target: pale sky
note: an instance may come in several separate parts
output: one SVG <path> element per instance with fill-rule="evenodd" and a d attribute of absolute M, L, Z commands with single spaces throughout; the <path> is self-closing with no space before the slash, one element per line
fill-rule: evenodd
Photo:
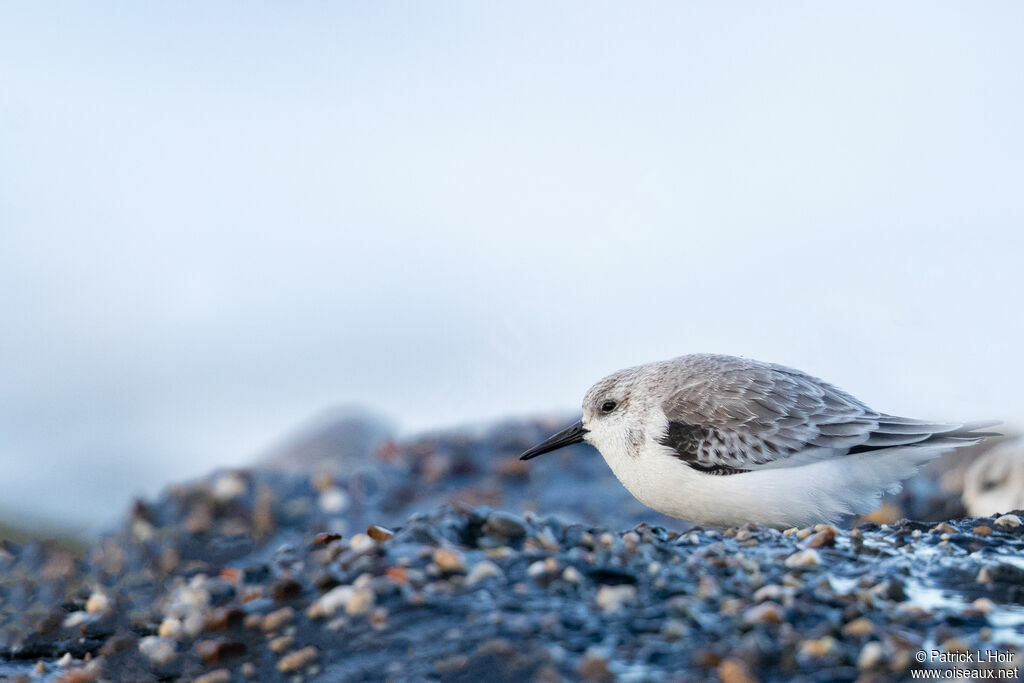
<path fill-rule="evenodd" d="M 1001 419 L 1024 428 L 1024 371 L 1020 362 L 1024 202 L 1024 7 L 1018 3 L 480 3 L 96 3 L 0 3 L 0 469 L 0 509 L 95 524 L 114 518 L 134 495 L 221 465 L 245 463 L 311 416 L 334 405 L 361 404 L 392 418 L 404 432 L 575 409 L 591 382 L 620 367 L 696 351 L 733 353 L 797 366 L 849 390 L 879 410 L 938 419 Z"/>

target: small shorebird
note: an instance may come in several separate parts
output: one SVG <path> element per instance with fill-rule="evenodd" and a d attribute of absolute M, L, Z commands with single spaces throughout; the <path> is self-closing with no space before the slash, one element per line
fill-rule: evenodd
<path fill-rule="evenodd" d="M 695 354 L 617 371 L 593 385 L 583 399 L 583 419 L 522 454 L 523 461 L 574 443 L 585 442 L 596 447 L 621 483 L 642 503 L 666 515 L 704 524 L 725 526 L 753 522 L 781 528 L 837 521 L 842 515 L 866 513 L 876 507 L 883 491 L 893 492 L 926 461 L 952 449 L 973 444 L 993 433 L 976 431 L 996 423 L 950 424 L 894 416 L 876 411 L 836 387 L 794 368 L 724 355 Z"/>

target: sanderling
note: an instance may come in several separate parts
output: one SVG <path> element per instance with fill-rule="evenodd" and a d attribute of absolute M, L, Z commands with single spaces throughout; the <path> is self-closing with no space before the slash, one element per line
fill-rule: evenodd
<path fill-rule="evenodd" d="M 618 371 L 594 384 L 583 397 L 583 419 L 522 454 L 524 460 L 583 441 L 596 447 L 625 488 L 642 503 L 664 514 L 702 524 L 725 526 L 753 522 L 776 527 L 805 526 L 875 509 L 884 490 L 892 492 L 924 462 L 954 448 L 973 444 L 992 433 L 975 431 L 997 423 L 947 424 L 878 413 L 851 395 L 804 372 L 784 366 L 723 355 L 695 354 Z"/>

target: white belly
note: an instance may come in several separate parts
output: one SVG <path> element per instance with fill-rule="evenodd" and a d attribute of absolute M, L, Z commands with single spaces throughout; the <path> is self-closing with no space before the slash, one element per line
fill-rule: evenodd
<path fill-rule="evenodd" d="M 620 482 L 642 503 L 664 514 L 701 524 L 729 526 L 751 522 L 782 528 L 836 521 L 845 514 L 862 514 L 876 508 L 881 494 L 888 489 L 898 489 L 900 480 L 913 474 L 919 464 L 942 452 L 931 449 L 896 449 L 850 456 L 839 456 L 799 466 L 773 468 L 732 475 L 711 475 L 694 470 L 673 455 L 671 449 L 655 444 L 647 446 L 637 457 L 621 454 L 603 455 Z"/>

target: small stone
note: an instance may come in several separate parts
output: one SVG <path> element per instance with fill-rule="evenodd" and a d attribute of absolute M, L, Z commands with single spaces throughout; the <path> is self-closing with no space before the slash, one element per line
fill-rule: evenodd
<path fill-rule="evenodd" d="M 805 548 L 817 548 L 834 545 L 836 534 L 835 528 L 825 524 L 825 528 L 807 537 L 800 543 L 800 547 Z"/>
<path fill-rule="evenodd" d="M 298 671 L 316 661 L 318 657 L 318 649 L 314 646 L 308 646 L 300 650 L 291 653 L 281 658 L 277 665 L 277 669 L 283 673 L 288 673 Z"/>
<path fill-rule="evenodd" d="M 498 512 L 492 512 L 482 527 L 483 534 L 510 539 L 520 538 L 526 536 L 526 527 L 522 520 L 514 515 L 508 513 Z"/>
<path fill-rule="evenodd" d="M 35 669 L 35 673 L 38 675 L 42 675 L 48 672 L 47 668 L 42 660 L 38 660 L 36 664 Z"/>
<path fill-rule="evenodd" d="M 466 585 L 471 586 L 476 584 L 487 578 L 502 576 L 503 572 L 496 564 L 487 560 L 483 560 L 473 566 L 466 578 Z"/>
<path fill-rule="evenodd" d="M 257 671 L 255 665 L 251 662 L 247 662 L 242 663 L 241 669 L 241 673 L 247 678 L 252 679 L 256 677 Z"/>
<path fill-rule="evenodd" d="M 244 477 L 235 471 L 222 474 L 216 478 L 213 488 L 213 497 L 219 501 L 224 502 L 239 498 L 246 494 L 248 490 L 248 484 Z"/>
<path fill-rule="evenodd" d="M 375 593 L 371 590 L 367 588 L 356 588 L 353 592 L 352 597 L 346 605 L 346 613 L 350 615 L 360 615 L 369 612 L 373 607 L 375 600 Z"/>
<path fill-rule="evenodd" d="M 276 653 L 280 653 L 290 648 L 294 642 L 294 637 L 286 635 L 272 639 L 268 644 L 270 650 Z"/>
<path fill-rule="evenodd" d="M 387 627 L 388 612 L 386 608 L 380 607 L 372 610 L 368 619 L 368 621 L 373 629 L 378 631 L 383 630 Z"/>
<path fill-rule="evenodd" d="M 984 584 L 991 583 L 992 581 L 992 575 L 990 569 L 987 567 L 982 567 L 979 571 L 976 577 L 976 582 Z"/>
<path fill-rule="evenodd" d="M 870 634 L 874 629 L 874 623 L 865 618 L 858 618 L 848 623 L 843 627 L 842 632 L 847 635 L 856 636 L 862 636 Z"/>
<path fill-rule="evenodd" d="M 375 549 L 377 547 L 375 542 L 368 534 L 358 533 L 352 537 L 349 543 L 351 550 L 357 553 L 365 553 Z"/>
<path fill-rule="evenodd" d="M 877 641 L 871 641 L 864 645 L 858 656 L 857 665 L 859 669 L 864 670 L 875 668 L 883 660 L 884 650 L 882 644 Z"/>
<path fill-rule="evenodd" d="M 994 602 L 988 598 L 983 597 L 975 600 L 970 604 L 970 610 L 978 614 L 985 615 L 989 614 L 994 611 L 996 607 Z"/>
<path fill-rule="evenodd" d="M 204 630 L 211 632 L 224 632 L 241 625 L 246 614 L 239 608 L 235 606 L 218 608 L 210 612 L 205 621 Z"/>
<path fill-rule="evenodd" d="M 180 619 L 169 617 L 162 621 L 158 629 L 158 637 L 174 640 L 179 640 L 183 634 L 183 625 Z"/>
<path fill-rule="evenodd" d="M 547 572 L 544 561 L 539 560 L 532 563 L 527 569 L 527 576 L 535 579 L 546 575 Z"/>
<path fill-rule="evenodd" d="M 322 532 L 315 535 L 311 543 L 311 547 L 322 547 L 327 545 L 334 541 L 342 539 L 342 534 Z"/>
<path fill-rule="evenodd" d="M 211 639 L 199 641 L 195 645 L 196 651 L 207 665 L 211 665 L 223 662 L 230 659 L 239 657 L 244 655 L 247 649 L 245 644 L 241 642 L 216 640 Z"/>
<path fill-rule="evenodd" d="M 610 586 L 602 586 L 598 591 L 596 598 L 596 604 L 603 609 L 604 613 L 611 613 L 617 611 L 623 607 L 623 605 L 634 600 L 636 595 L 636 590 L 634 586 L 626 584 Z"/>
<path fill-rule="evenodd" d="M 830 636 L 826 636 L 822 638 L 814 640 L 805 640 L 800 643 L 800 653 L 813 658 L 820 658 L 826 656 L 835 647 L 836 643 L 835 639 Z"/>
<path fill-rule="evenodd" d="M 231 674 L 229 670 L 225 669 L 217 669 L 193 679 L 193 683 L 230 683 L 231 679 Z"/>
<path fill-rule="evenodd" d="M 749 624 L 770 623 L 777 624 L 782 622 L 783 618 L 780 606 L 772 602 L 764 602 L 746 610 L 743 616 L 743 622 Z"/>
<path fill-rule="evenodd" d="M 614 680 L 612 674 L 609 668 L 609 658 L 606 652 L 599 648 L 591 647 L 586 650 L 576 670 L 582 680 L 593 681 L 597 681 Z"/>
<path fill-rule="evenodd" d="M 294 619 L 295 611 L 292 607 L 287 606 L 267 614 L 262 620 L 261 627 L 264 632 L 273 632 L 279 630 Z"/>
<path fill-rule="evenodd" d="M 91 614 L 107 614 L 111 611 L 110 601 L 106 594 L 97 590 L 91 594 L 86 602 L 85 611 Z"/>
<path fill-rule="evenodd" d="M 690 629 L 686 622 L 680 619 L 671 618 L 664 621 L 661 627 L 660 632 L 667 640 L 672 641 L 680 640 L 686 637 L 690 634 Z"/>
<path fill-rule="evenodd" d="M 352 615 L 362 614 L 370 610 L 374 604 L 375 594 L 370 588 L 364 587 L 360 588 L 345 585 L 336 587 L 323 595 L 307 609 L 307 617 L 314 619 L 332 616 L 343 608 L 347 614 Z"/>
<path fill-rule="evenodd" d="M 939 647 L 941 651 L 964 654 L 970 652 L 970 648 L 966 642 L 958 638 L 950 638 L 943 642 Z"/>
<path fill-rule="evenodd" d="M 323 491 L 320 495 L 318 501 L 319 507 L 324 513 L 331 514 L 336 514 L 345 511 L 349 505 L 349 497 L 343 490 L 337 487 L 332 487 Z"/>
<path fill-rule="evenodd" d="M 394 536 L 394 532 L 384 527 L 375 525 L 370 525 L 367 529 L 367 535 L 375 541 L 381 542 L 389 540 Z"/>
<path fill-rule="evenodd" d="M 806 549 L 795 553 L 786 558 L 784 565 L 789 568 L 810 567 L 820 565 L 820 557 L 817 551 L 813 549 Z"/>
<path fill-rule="evenodd" d="M 945 522 L 943 522 L 936 525 L 930 529 L 930 533 L 938 533 L 942 534 L 955 533 L 958 531 L 954 527 L 949 524 Z"/>
<path fill-rule="evenodd" d="M 270 589 L 271 594 L 276 601 L 284 601 L 293 600 L 299 597 L 302 593 L 302 585 L 296 580 L 289 578 L 283 578 L 271 584 Z"/>
<path fill-rule="evenodd" d="M 1006 514 L 995 519 L 994 524 L 997 526 L 1002 526 L 1015 528 L 1021 526 L 1022 522 L 1021 518 L 1014 514 Z"/>
<path fill-rule="evenodd" d="M 147 636 L 140 640 L 138 646 L 139 650 L 150 662 L 154 666 L 161 667 L 169 664 L 177 657 L 176 645 L 173 641 L 155 636 Z"/>
<path fill-rule="evenodd" d="M 575 584 L 582 583 L 584 577 L 580 571 L 573 566 L 569 566 L 564 569 L 562 573 L 562 579 L 567 582 Z"/>
<path fill-rule="evenodd" d="M 985 536 L 991 535 L 992 530 L 989 526 L 985 525 L 974 526 L 973 531 L 976 535 Z"/>
<path fill-rule="evenodd" d="M 734 658 L 723 660 L 718 666 L 717 672 L 721 683 L 757 683 L 757 679 L 751 673 L 745 664 L 741 661 Z"/>
<path fill-rule="evenodd" d="M 460 571 L 465 567 L 465 562 L 464 558 L 460 552 L 442 548 L 438 548 L 433 555 L 433 560 L 443 572 L 453 572 Z"/>

